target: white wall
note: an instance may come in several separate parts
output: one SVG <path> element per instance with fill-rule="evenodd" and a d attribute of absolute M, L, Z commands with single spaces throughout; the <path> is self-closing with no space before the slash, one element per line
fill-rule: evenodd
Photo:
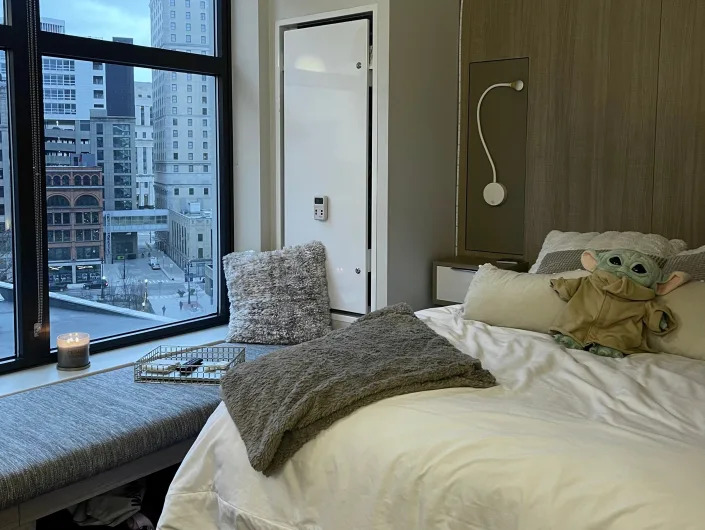
<path fill-rule="evenodd" d="M 233 107 L 234 127 L 233 136 L 234 158 L 234 195 L 235 215 L 234 238 L 235 250 L 265 250 L 274 248 L 273 229 L 273 204 L 271 184 L 273 177 L 270 165 L 269 45 L 270 41 L 268 0 L 234 0 L 232 6 L 233 88 Z"/>
<path fill-rule="evenodd" d="M 404 300 L 421 309 L 431 304 L 431 260 L 454 254 L 457 106 L 457 52 L 459 0 L 253 0 L 233 0 L 233 15 L 235 199 L 235 245 L 237 249 L 268 249 L 277 246 L 280 221 L 277 210 L 276 148 L 275 65 L 275 25 L 279 21 L 371 5 L 376 6 L 377 32 L 376 54 L 377 60 L 378 132 L 376 214 L 376 247 L 379 251 L 373 257 L 377 274 L 373 281 L 377 287 L 377 307 Z"/>

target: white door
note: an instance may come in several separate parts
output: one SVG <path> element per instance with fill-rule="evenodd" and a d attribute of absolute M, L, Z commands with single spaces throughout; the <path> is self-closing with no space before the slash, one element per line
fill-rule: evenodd
<path fill-rule="evenodd" d="M 359 20 L 288 31 L 284 32 L 283 118 L 284 243 L 287 247 L 319 239 L 327 249 L 328 277 L 331 306 L 334 310 L 362 314 L 367 312 L 368 271 L 367 260 L 368 236 L 368 65 L 369 59 L 368 42 L 369 20 Z M 328 219 L 324 221 L 314 219 L 314 199 L 325 195 L 328 199 Z"/>

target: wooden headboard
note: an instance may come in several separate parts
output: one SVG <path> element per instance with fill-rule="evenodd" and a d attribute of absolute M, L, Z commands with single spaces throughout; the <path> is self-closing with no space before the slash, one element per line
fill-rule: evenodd
<path fill-rule="evenodd" d="M 490 182 L 492 175 L 487 159 L 468 157 L 468 146 L 476 134 L 473 109 L 468 102 L 471 63 L 519 58 L 528 58 L 524 200 L 524 208 L 500 206 L 505 223 L 522 223 L 524 231 L 523 257 L 534 259 L 547 232 L 553 229 L 584 231 L 631 230 L 656 233 L 684 239 L 693 247 L 705 244 L 705 31 L 705 0 L 466 0 L 463 16 L 462 104 L 458 249 L 461 254 L 479 253 L 467 230 L 469 182 Z M 501 224 L 489 223 L 482 230 L 502 230 Z M 501 159 L 496 162 L 501 182 Z"/>

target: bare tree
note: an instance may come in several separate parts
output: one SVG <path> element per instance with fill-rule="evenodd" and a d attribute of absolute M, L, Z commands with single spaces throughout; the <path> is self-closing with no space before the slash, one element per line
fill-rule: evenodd
<path fill-rule="evenodd" d="M 12 247 L 13 239 L 11 230 L 7 230 L 0 232 L 0 281 L 13 283 L 13 263 L 12 254 L 13 250 Z"/>

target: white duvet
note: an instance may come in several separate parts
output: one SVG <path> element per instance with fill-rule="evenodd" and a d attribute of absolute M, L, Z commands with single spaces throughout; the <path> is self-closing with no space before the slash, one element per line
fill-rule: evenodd
<path fill-rule="evenodd" d="M 222 403 L 213 414 L 179 470 L 169 490 L 159 527 L 163 529 L 421 529 L 677 529 L 705 529 L 705 363 L 676 356 L 644 354 L 618 360 L 597 357 L 585 352 L 561 350 L 548 336 L 463 321 L 457 307 L 422 311 L 418 315 L 461 350 L 480 359 L 501 383 L 496 388 L 481 390 L 463 388 L 417 393 L 388 399 L 356 411 L 304 446 L 277 476 L 268 478 L 250 468 L 242 440 Z"/>

